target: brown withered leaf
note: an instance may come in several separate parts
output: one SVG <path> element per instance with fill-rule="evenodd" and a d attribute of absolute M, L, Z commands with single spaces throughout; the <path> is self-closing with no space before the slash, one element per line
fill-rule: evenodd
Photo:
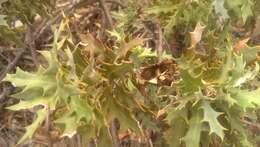
<path fill-rule="evenodd" d="M 166 115 L 166 108 L 162 108 L 164 109 L 160 109 L 157 113 L 156 118 L 158 119 Z"/>
<path fill-rule="evenodd" d="M 141 78 L 148 82 L 156 84 L 158 83 L 166 85 L 170 85 L 173 79 L 173 74 L 175 73 L 176 69 L 176 63 L 172 60 L 165 60 L 161 62 L 144 68 L 141 72 Z"/>
<path fill-rule="evenodd" d="M 191 42 L 191 46 L 187 49 L 190 49 L 195 48 L 198 43 L 200 42 L 202 35 L 203 32 L 205 28 L 206 27 L 200 24 L 202 23 L 198 22 L 193 32 L 190 32 Z"/>
<path fill-rule="evenodd" d="M 248 42 L 250 38 L 245 38 L 247 39 L 244 39 L 240 41 L 234 45 L 234 51 L 237 53 L 239 53 L 241 49 L 248 47 L 247 42 Z"/>

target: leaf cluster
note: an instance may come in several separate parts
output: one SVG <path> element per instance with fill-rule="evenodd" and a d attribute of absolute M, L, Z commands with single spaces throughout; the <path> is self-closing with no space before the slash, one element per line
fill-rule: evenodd
<path fill-rule="evenodd" d="M 129 3 L 129 7 L 112 12 L 112 16 L 116 22 L 115 29 L 107 32 L 108 38 L 114 41 L 109 45 L 95 38 L 91 33 L 79 35 L 80 43 L 75 43 L 71 30 L 69 18 L 65 17 L 58 27 L 53 29 L 53 42 L 49 51 L 40 51 L 41 54 L 49 64 L 40 66 L 36 72 L 27 72 L 17 68 L 16 73 L 7 75 L 4 80 L 10 82 L 14 85 L 23 89 L 13 96 L 20 98 L 20 102 L 7 108 L 13 110 L 37 108 L 37 117 L 32 124 L 26 127 L 26 132 L 19 142 L 21 143 L 31 138 L 37 129 L 44 123 L 45 119 L 51 117 L 56 127 L 60 128 L 62 136 L 71 137 L 77 133 L 83 136 L 88 143 L 92 139 L 97 139 L 97 146 L 113 146 L 110 124 L 116 120 L 120 123 L 119 133 L 126 132 L 144 139 L 150 131 L 163 135 L 153 142 L 156 146 L 166 146 L 179 147 L 183 146 L 192 147 L 224 146 L 249 147 L 256 146 L 255 136 L 243 124 L 243 120 L 257 121 L 256 112 L 260 105 L 259 97 L 260 92 L 259 85 L 253 85 L 258 88 L 252 88 L 252 83 L 257 83 L 259 76 L 258 54 L 260 47 L 247 44 L 248 39 L 242 40 L 230 31 L 235 27 L 250 26 L 253 21 L 258 2 L 253 0 L 190 0 L 186 1 L 180 0 L 161 0 L 144 9 L 137 10 L 135 3 Z M 172 37 L 177 29 L 184 30 L 186 47 L 180 58 L 173 58 L 164 52 L 159 58 L 158 52 L 147 47 L 147 40 L 136 33 L 146 30 L 147 25 L 145 21 L 156 18 L 164 28 L 163 32 L 167 40 Z M 45 17 L 48 15 L 47 10 L 42 8 L 39 2 L 33 2 L 35 13 L 23 9 L 29 6 L 25 3 L 20 7 L 17 2 L 9 4 L 12 9 L 4 9 L 5 15 L 11 18 L 15 16 L 25 23 L 31 22 L 31 17 L 40 14 Z M 7 22 L 2 15 L 0 21 L 1 27 L 9 27 Z M 159 83 L 168 76 L 171 78 L 170 84 Z M 155 62 L 163 60 L 160 64 Z"/>

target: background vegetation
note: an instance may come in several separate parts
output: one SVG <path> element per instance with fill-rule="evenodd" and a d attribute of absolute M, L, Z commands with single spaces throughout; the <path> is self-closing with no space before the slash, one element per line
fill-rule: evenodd
<path fill-rule="evenodd" d="M 260 124 L 259 56 L 260 46 L 260 0 L 252 0 L 128 0 L 124 1 L 116 0 L 0 0 L 0 78 L 1 82 L 0 109 L 1 124 L 0 146 L 55 146 L 126 147 L 148 146 L 153 147 L 255 147 L 259 144 Z"/>

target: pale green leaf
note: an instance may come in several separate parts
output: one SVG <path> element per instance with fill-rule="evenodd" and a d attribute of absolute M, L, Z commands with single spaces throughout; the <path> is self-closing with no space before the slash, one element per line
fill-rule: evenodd
<path fill-rule="evenodd" d="M 236 78 L 236 79 L 242 76 L 245 70 L 246 63 L 245 63 L 243 59 L 243 55 L 238 55 L 234 54 L 234 66 L 232 72 L 232 78 Z"/>
<path fill-rule="evenodd" d="M 224 132 L 223 132 L 225 128 L 221 125 L 217 118 L 222 114 L 220 112 L 216 112 L 210 105 L 207 101 L 203 102 L 201 108 L 202 108 L 204 113 L 203 120 L 203 121 L 208 122 L 208 123 L 210 127 L 210 134 L 214 133 L 219 136 L 223 141 L 224 137 Z"/>
<path fill-rule="evenodd" d="M 40 98 L 35 98 L 30 100 L 24 101 L 22 100 L 17 104 L 7 107 L 7 109 L 13 110 L 16 111 L 26 109 L 30 109 L 34 107 L 35 106 L 41 105 L 46 107 L 46 105 L 47 107 L 49 103 L 49 99 L 45 97 L 38 97 Z"/>
<path fill-rule="evenodd" d="M 23 91 L 25 91 L 32 88 L 37 88 L 37 87 L 41 88 L 46 92 L 52 88 L 55 87 L 55 82 L 56 80 L 54 76 L 50 75 L 43 74 L 43 73 L 40 68 L 39 72 L 35 73 L 31 73 L 27 72 L 24 71 L 19 68 L 17 68 L 17 70 L 15 74 L 9 74 L 5 77 L 4 81 L 10 81 L 15 86 L 20 87 L 24 87 Z"/>
<path fill-rule="evenodd" d="M 62 130 L 62 135 L 60 136 L 67 136 L 71 138 L 72 137 L 76 134 L 78 126 L 79 125 L 77 121 L 77 117 L 76 116 L 71 114 L 68 111 L 68 114 L 66 114 L 62 117 L 56 120 L 55 119 L 55 123 L 64 125 L 63 129 Z"/>
<path fill-rule="evenodd" d="M 231 97 L 237 101 L 237 103 L 236 104 L 242 108 L 244 110 L 246 110 L 246 108 L 252 108 L 259 107 L 260 105 L 260 99 L 259 94 L 260 96 L 260 91 L 259 89 L 250 91 L 246 90 L 233 89 L 231 92 Z"/>
<path fill-rule="evenodd" d="M 58 76 L 58 66 L 55 60 L 55 54 L 46 51 L 42 53 L 49 64 L 48 68 L 40 67 L 37 72 L 30 73 L 22 70 L 18 67 L 15 74 L 8 74 L 4 80 L 12 82 L 15 86 L 23 88 L 23 91 L 15 95 L 24 100 L 20 103 L 14 106 L 8 107 L 11 109 L 16 110 L 20 109 L 31 108 L 36 105 L 48 105 L 51 110 L 54 110 L 57 102 L 66 102 L 68 97 L 79 94 L 78 86 L 75 83 L 71 82 L 64 81 L 63 77 Z M 68 77 L 73 78 L 69 72 Z"/>
<path fill-rule="evenodd" d="M 259 71 L 259 66 L 256 62 L 256 66 L 254 71 L 249 71 L 235 81 L 234 86 L 235 87 L 237 87 L 245 83 L 246 82 L 247 82 L 254 79 L 257 75 Z"/>
<path fill-rule="evenodd" d="M 50 90 L 56 87 L 56 83 L 57 79 L 56 78 L 56 74 L 58 69 L 58 65 L 56 61 L 55 60 L 54 54 L 50 54 L 52 53 L 46 51 L 42 51 L 41 53 L 45 58 L 48 62 L 49 64 L 48 68 L 42 68 L 44 67 L 40 66 L 37 72 L 33 72 L 31 73 L 24 71 L 19 68 L 18 67 L 15 74 L 7 74 L 7 75 L 4 80 L 5 81 L 10 81 L 15 86 L 20 87 L 24 87 L 23 91 L 25 91 L 34 88 L 42 88 L 43 90 L 43 94 L 45 94 Z"/>

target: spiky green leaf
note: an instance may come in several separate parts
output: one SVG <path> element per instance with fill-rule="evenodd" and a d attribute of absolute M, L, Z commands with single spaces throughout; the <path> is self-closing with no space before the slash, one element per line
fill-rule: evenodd
<path fill-rule="evenodd" d="M 221 114 L 220 112 L 216 112 L 211 106 L 208 102 L 204 101 L 206 102 L 203 102 L 201 108 L 202 108 L 204 113 L 203 120 L 204 121 L 208 123 L 210 127 L 210 132 L 209 132 L 210 134 L 214 133 L 219 136 L 223 141 L 224 137 L 224 129 L 225 129 L 220 123 L 218 119 L 218 118 Z"/>

